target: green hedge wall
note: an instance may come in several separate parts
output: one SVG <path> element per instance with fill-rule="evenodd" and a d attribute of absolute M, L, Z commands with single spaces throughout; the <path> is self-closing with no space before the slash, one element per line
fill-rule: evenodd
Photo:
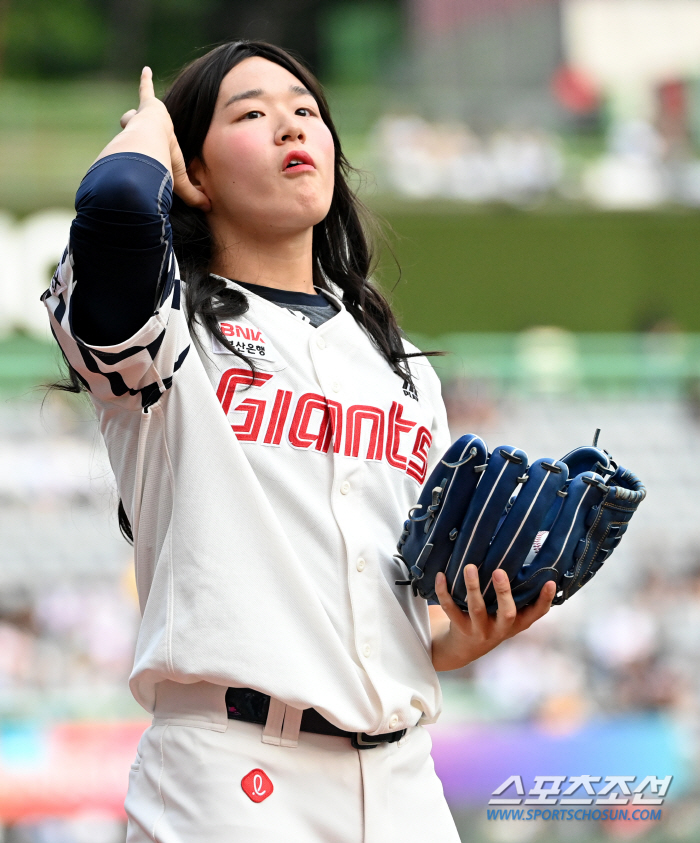
<path fill-rule="evenodd" d="M 580 332 L 640 331 L 658 325 L 689 331 L 700 332 L 700 213 L 679 211 L 662 213 L 520 212 L 461 213 L 454 210 L 429 209 L 422 212 L 393 210 L 383 215 L 398 236 L 389 238 L 402 270 L 402 278 L 391 296 L 405 330 L 433 336 L 450 332 L 510 332 L 538 325 L 554 325 Z M 385 249 L 379 275 L 388 290 L 396 282 L 397 270 Z"/>

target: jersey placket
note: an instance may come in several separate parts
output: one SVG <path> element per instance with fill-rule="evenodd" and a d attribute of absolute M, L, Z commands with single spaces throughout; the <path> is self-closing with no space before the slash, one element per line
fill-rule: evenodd
<path fill-rule="evenodd" d="M 350 596 L 356 658 L 378 694 L 382 699 L 380 654 L 381 640 L 379 616 L 376 549 L 364 546 L 357 538 L 357 526 L 367 514 L 362 499 L 364 484 L 371 481 L 372 464 L 364 460 L 351 460 L 336 448 L 332 447 L 334 474 L 332 498 L 332 509 L 345 544 L 348 585 Z M 340 374 L 348 364 L 343 362 L 343 350 L 355 345 L 352 335 L 347 336 L 349 315 L 345 310 L 327 324 L 319 327 L 309 339 L 309 350 L 317 381 L 324 396 L 334 402 L 343 396 L 343 385 Z M 384 718 L 378 729 L 379 733 L 397 729 L 390 715 Z"/>

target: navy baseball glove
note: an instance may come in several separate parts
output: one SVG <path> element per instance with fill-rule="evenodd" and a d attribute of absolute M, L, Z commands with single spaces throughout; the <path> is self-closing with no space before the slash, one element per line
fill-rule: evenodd
<path fill-rule="evenodd" d="M 473 562 L 478 568 L 482 592 L 488 613 L 496 613 L 497 601 L 491 578 L 495 569 L 502 568 L 508 574 L 515 603 L 518 609 L 535 602 L 546 581 L 555 581 L 557 589 L 553 603 L 559 604 L 568 599 L 595 575 L 620 541 L 634 512 L 646 495 L 646 488 L 632 472 L 616 464 L 606 451 L 597 448 L 598 431 L 592 446 L 579 447 L 559 460 L 539 459 L 529 465 L 526 452 L 509 446 L 497 447 L 491 454 L 480 437 L 467 433 L 454 443 L 431 474 L 416 505 L 410 511 L 398 544 L 398 556 L 406 566 L 410 577 L 401 583 L 413 585 L 414 591 L 427 599 L 434 598 L 436 574 L 444 571 L 451 596 L 462 609 L 467 609 L 464 567 Z"/>

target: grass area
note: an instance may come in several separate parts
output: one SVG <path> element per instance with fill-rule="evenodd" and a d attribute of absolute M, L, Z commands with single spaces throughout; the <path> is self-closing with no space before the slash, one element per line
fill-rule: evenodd
<path fill-rule="evenodd" d="M 137 102 L 135 86 L 98 82 L 70 83 L 6 82 L 0 84 L 0 208 L 22 215 L 49 207 L 72 207 L 78 184 L 92 162 L 103 147 L 119 130 L 119 117 Z"/>
<path fill-rule="evenodd" d="M 556 325 L 577 332 L 625 332 L 642 330 L 662 321 L 683 331 L 700 332 L 700 213 L 694 212 L 638 213 L 556 212 L 522 212 L 507 210 L 476 213 L 432 204 L 401 209 L 387 208 L 383 214 L 398 236 L 391 243 L 403 273 L 391 296 L 406 330 L 434 336 L 452 332 L 518 331 L 535 325 Z M 386 289 L 395 285 L 399 271 L 386 251 L 380 269 L 380 277 Z"/>
<path fill-rule="evenodd" d="M 58 380 L 64 376 L 59 367 L 60 355 L 56 344 L 38 340 L 23 334 L 15 334 L 0 341 L 0 394 L 6 398 L 17 398 L 35 390 L 38 396 L 43 395 L 42 385 Z"/>

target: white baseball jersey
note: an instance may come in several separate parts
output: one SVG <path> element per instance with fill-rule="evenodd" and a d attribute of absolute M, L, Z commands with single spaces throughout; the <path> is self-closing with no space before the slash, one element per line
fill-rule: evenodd
<path fill-rule="evenodd" d="M 181 306 L 177 268 L 152 318 L 128 341 L 109 347 L 88 346 L 71 333 L 71 296 L 76 283 L 67 251 L 45 298 L 54 332 L 72 366 L 89 386 L 121 497 L 134 529 L 136 576 L 142 616 L 130 686 L 141 706 L 153 712 L 156 683 L 165 679 L 255 688 L 297 708 L 313 707 L 334 724 L 346 730 L 382 733 L 437 719 L 442 702 L 433 666 L 427 602 L 394 583 L 407 575 L 393 555 L 403 522 L 434 462 L 450 444 L 438 377 L 423 357 L 410 361 L 417 392 L 399 378 L 339 300 L 337 314 L 317 328 L 273 303 L 245 290 L 250 309 L 242 318 L 222 320 L 222 332 L 255 363 L 254 373 L 203 330 L 191 338 Z"/>

